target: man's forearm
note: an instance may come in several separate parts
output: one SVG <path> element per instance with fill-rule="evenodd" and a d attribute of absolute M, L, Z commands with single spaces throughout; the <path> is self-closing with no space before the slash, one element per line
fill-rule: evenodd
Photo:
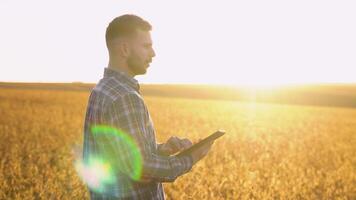
<path fill-rule="evenodd" d="M 153 155 L 149 157 L 145 157 L 143 161 L 142 176 L 143 180 L 148 180 L 150 179 L 157 182 L 172 182 L 178 177 L 191 170 L 193 163 L 192 158 L 188 156 L 182 157 L 170 156 L 166 156 L 154 155 L 153 153 Z"/>

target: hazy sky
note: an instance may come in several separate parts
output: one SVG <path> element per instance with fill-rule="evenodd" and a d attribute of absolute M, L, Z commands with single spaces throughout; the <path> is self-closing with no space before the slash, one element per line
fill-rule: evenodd
<path fill-rule="evenodd" d="M 114 17 L 129 13 L 136 14 L 147 20 L 153 25 L 152 36 L 156 55 L 146 75 L 136 77 L 140 82 L 149 83 L 206 83 L 229 84 L 260 84 L 318 82 L 356 82 L 356 1 L 328 0 L 268 1 L 264 0 L 258 1 L 249 0 L 241 1 L 215 1 L 181 0 L 177 1 L 157 0 L 143 1 L 125 0 L 57 0 L 0 0 L 0 81 L 43 82 L 97 82 L 103 74 L 103 68 L 107 66 L 108 58 L 105 43 L 105 30 L 108 24 Z"/>

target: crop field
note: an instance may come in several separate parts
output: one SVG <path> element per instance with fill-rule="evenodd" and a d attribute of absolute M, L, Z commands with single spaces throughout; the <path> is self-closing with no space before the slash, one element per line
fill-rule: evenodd
<path fill-rule="evenodd" d="M 181 98 L 145 95 L 144 97 L 153 120 L 157 135 L 157 142 L 163 142 L 173 135 L 190 139 L 196 141 L 218 129 L 226 129 L 226 135 L 217 140 L 206 158 L 193 167 L 192 171 L 180 177 L 173 183 L 164 183 L 165 191 L 167 199 L 348 199 L 356 199 L 356 108 L 279 104 L 191 98 Z M 64 90 L 0 88 L 0 199 L 88 199 L 88 191 L 75 169 L 76 153 L 83 143 L 83 123 L 89 92 Z"/>

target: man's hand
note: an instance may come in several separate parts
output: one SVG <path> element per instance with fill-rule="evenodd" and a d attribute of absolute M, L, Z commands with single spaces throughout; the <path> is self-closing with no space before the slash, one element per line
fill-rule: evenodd
<path fill-rule="evenodd" d="M 188 139 L 185 138 L 181 139 L 175 136 L 173 136 L 169 138 L 166 143 L 162 144 L 158 150 L 160 153 L 160 154 L 168 156 L 176 153 L 192 146 L 192 142 Z"/>

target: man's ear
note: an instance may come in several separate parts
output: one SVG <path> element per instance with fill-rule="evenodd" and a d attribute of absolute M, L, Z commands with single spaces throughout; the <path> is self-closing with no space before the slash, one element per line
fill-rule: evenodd
<path fill-rule="evenodd" d="M 122 55 L 125 57 L 128 57 L 130 54 L 130 47 L 128 43 L 129 42 L 123 42 L 121 46 L 120 44 L 121 48 Z"/>

